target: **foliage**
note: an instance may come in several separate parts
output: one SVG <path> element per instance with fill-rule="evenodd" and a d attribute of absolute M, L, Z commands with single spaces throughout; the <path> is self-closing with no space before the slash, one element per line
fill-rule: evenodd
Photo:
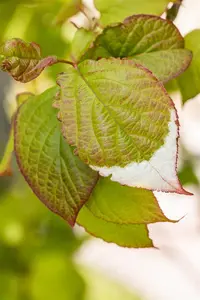
<path fill-rule="evenodd" d="M 8 33 L 0 35 L 5 38 L 0 48 L 1 69 L 8 72 L 15 80 L 25 83 L 35 79 L 42 82 L 43 75 L 36 79 L 47 67 L 52 66 L 52 74 L 45 70 L 44 74 L 50 75 L 54 82 L 43 93 L 35 95 L 25 94 L 13 118 L 14 135 L 11 134 L 11 145 L 1 166 L 3 175 L 8 171 L 12 142 L 14 138 L 14 151 L 20 171 L 35 194 L 48 208 L 62 217 L 72 226 L 77 222 L 93 235 L 122 246 L 131 247 L 153 247 L 153 243 L 148 234 L 148 224 L 156 222 L 175 222 L 164 215 L 154 195 L 154 191 L 179 193 L 189 195 L 182 186 L 177 175 L 179 124 L 177 112 L 173 103 L 163 84 L 177 77 L 175 86 L 180 87 L 184 102 L 198 93 L 198 49 L 194 47 L 199 31 L 191 33 L 184 39 L 176 27 L 169 19 L 174 20 L 180 7 L 180 2 L 174 1 L 173 11 L 167 9 L 169 0 L 148 0 L 123 2 L 118 0 L 107 1 L 103 0 L 95 0 L 95 4 L 101 15 L 99 20 L 95 20 L 88 15 L 89 26 L 77 29 L 69 48 L 70 40 L 64 46 L 62 32 L 56 24 L 62 26 L 68 18 L 80 11 L 87 15 L 87 9 L 81 1 L 69 1 L 65 2 L 61 1 L 52 1 L 50 5 L 35 2 L 31 11 L 29 5 L 12 1 L 10 13 L 15 15 L 14 19 L 19 20 L 20 10 L 27 20 L 25 28 L 20 34 L 8 39 Z M 187 83 L 195 77 L 194 89 Z M 57 263 L 65 273 L 61 258 Z M 42 263 L 48 264 L 48 259 L 41 258 Z M 42 298 L 50 298 L 47 290 Z M 165 19 L 159 15 L 167 10 Z M 4 29 L 8 21 L 2 18 Z M 44 19 L 43 15 L 44 11 L 49 12 Z M 53 279 L 47 279 L 47 287 Z M 194 58 L 191 64 L 192 54 L 191 49 L 194 53 Z M 38 269 L 40 274 L 40 262 L 38 260 Z M 1 4 L 3 9 L 7 9 L 5 4 Z M 44 53 L 42 57 L 39 44 Z M 54 52 L 52 45 L 57 45 Z M 24 42 L 28 39 L 35 42 Z"/>

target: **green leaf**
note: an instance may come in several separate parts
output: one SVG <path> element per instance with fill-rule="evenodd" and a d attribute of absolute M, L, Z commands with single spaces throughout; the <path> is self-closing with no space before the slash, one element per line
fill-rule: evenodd
<path fill-rule="evenodd" d="M 91 195 L 89 199 L 86 204 L 85 204 L 92 214 L 99 218 L 103 219 L 106 221 L 119 224 L 145 224 L 157 222 L 163 222 L 170 221 L 164 214 L 160 208 L 154 194 L 150 191 L 143 189 L 135 188 L 131 187 L 123 186 L 118 183 L 114 182 L 107 178 L 100 178 Z"/>
<path fill-rule="evenodd" d="M 193 53 L 193 59 L 191 64 L 187 71 L 178 78 L 178 82 L 179 86 L 182 96 L 183 103 L 199 94 L 200 92 L 200 29 L 199 31 L 198 29 L 191 32 L 185 36 L 185 44 L 188 49 L 190 49 Z"/>
<path fill-rule="evenodd" d="M 77 31 L 72 42 L 71 53 L 71 54 L 73 61 L 79 61 L 80 59 L 89 47 L 95 38 L 95 36 L 94 32 L 86 30 L 87 29 L 81 28 L 77 30 Z"/>
<path fill-rule="evenodd" d="M 83 163 L 73 154 L 73 150 L 65 141 L 61 134 L 60 125 L 56 117 L 56 110 L 52 108 L 51 104 L 58 88 L 52 88 L 38 96 L 32 97 L 20 107 L 15 119 L 14 132 L 15 130 L 15 151 L 19 167 L 26 180 L 34 192 L 43 203 L 53 211 L 68 221 L 70 225 L 74 224 L 78 211 L 87 200 L 98 178 L 97 173 L 93 171 Z"/>
<path fill-rule="evenodd" d="M 56 17 L 55 18 L 55 24 L 60 25 L 62 25 L 66 20 L 79 12 L 81 7 L 81 0 L 66 0 L 59 11 Z"/>
<path fill-rule="evenodd" d="M 53 105 L 59 109 L 59 118 L 62 123 L 62 132 L 68 143 L 76 147 L 76 151 L 81 159 L 94 169 L 99 171 L 102 176 L 112 175 L 111 179 L 125 185 L 141 187 L 149 189 L 184 193 L 176 174 L 178 124 L 176 112 L 172 102 L 161 83 L 147 70 L 130 60 L 110 59 L 102 59 L 98 61 L 85 60 L 75 68 L 68 65 L 65 73 L 59 74 L 58 83 L 61 88 L 59 98 Z"/>
<path fill-rule="evenodd" d="M 5 150 L 4 155 L 1 162 L 0 163 L 0 176 L 10 176 L 12 175 L 12 171 L 11 166 L 12 155 L 14 148 L 13 124 L 11 124 L 11 128 L 8 141 Z M 34 94 L 28 92 L 24 92 L 17 95 L 16 100 L 18 108 L 23 102 L 24 102 L 31 96 Z"/>
<path fill-rule="evenodd" d="M 120 0 L 95 0 L 94 2 L 96 7 L 100 12 L 101 13 L 101 17 L 100 22 L 104 25 L 111 24 L 109 23 L 119 22 L 130 15 L 143 13 L 144 14 L 160 15 L 164 12 L 167 7 L 167 6 L 170 1 L 168 0 L 139 0 L 141 1 L 135 0 L 126 0 L 125 2 Z"/>
<path fill-rule="evenodd" d="M 130 224 L 119 224 L 108 222 L 104 220 L 93 215 L 87 207 L 83 206 L 78 215 L 77 222 L 80 225 L 85 228 L 87 232 L 94 236 L 102 239 L 107 242 L 114 243 L 118 245 L 123 247 L 138 248 L 153 247 L 152 240 L 149 238 L 148 233 L 147 225 L 142 225 L 144 224 L 138 225 L 139 224 L 134 225 Z"/>
<path fill-rule="evenodd" d="M 165 82 L 179 75 L 187 68 L 191 61 L 192 55 L 189 50 L 184 49 L 184 40 L 176 27 L 170 22 L 159 17 L 146 15 L 135 15 L 124 20 L 124 22 L 107 27 L 97 38 L 94 43 L 92 48 L 89 49 L 82 58 L 82 60 L 87 59 L 92 59 L 97 60 L 98 58 L 119 57 L 121 58 L 128 57 L 136 62 L 141 64 L 153 72 L 154 75 L 161 81 Z"/>
<path fill-rule="evenodd" d="M 25 43 L 23 40 L 15 38 L 17 39 L 12 39 L 7 41 L 3 44 L 0 47 L 1 65 L 1 69 L 8 72 L 15 80 L 25 83 L 30 81 L 34 79 L 40 75 L 40 74 L 45 68 L 54 64 L 58 61 L 56 56 L 50 56 L 43 58 L 41 56 L 41 52 L 40 48 L 37 44 L 32 42 L 30 43 Z"/>
<path fill-rule="evenodd" d="M 0 163 L 0 176 L 11 176 L 12 174 L 11 164 L 12 154 L 14 146 L 13 131 L 12 127 L 10 133 L 9 137 L 4 153 L 2 160 Z"/>

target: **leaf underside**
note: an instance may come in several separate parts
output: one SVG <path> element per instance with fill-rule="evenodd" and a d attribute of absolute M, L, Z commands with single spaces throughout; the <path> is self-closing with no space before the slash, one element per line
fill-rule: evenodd
<path fill-rule="evenodd" d="M 61 134 L 60 124 L 57 120 L 56 115 L 56 110 L 52 108 L 52 102 L 58 88 L 53 88 L 46 91 L 39 96 L 31 97 L 28 101 L 23 104 L 16 115 L 14 128 L 15 134 L 15 152 L 20 170 L 31 187 L 40 200 L 54 212 L 58 214 L 66 220 L 70 225 L 74 225 L 78 211 L 87 200 L 98 178 L 97 173 L 93 171 L 76 157 L 73 153 L 73 150 L 65 141 Z"/>
<path fill-rule="evenodd" d="M 192 57 L 192 53 L 188 50 L 184 49 L 184 40 L 178 30 L 173 23 L 156 16 L 144 15 L 135 15 L 124 20 L 124 23 L 115 24 L 107 27 L 103 31 L 96 39 L 93 45 L 83 56 L 81 60 L 92 59 L 96 60 L 100 58 L 107 58 L 111 57 L 122 58 L 127 57 L 132 60 L 141 64 L 153 72 L 156 77 L 163 82 L 167 82 L 171 79 L 176 77 L 182 73 L 190 64 Z"/>

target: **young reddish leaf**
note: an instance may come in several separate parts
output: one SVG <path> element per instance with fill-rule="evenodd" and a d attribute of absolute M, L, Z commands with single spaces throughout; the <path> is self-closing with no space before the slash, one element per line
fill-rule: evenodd
<path fill-rule="evenodd" d="M 76 151 L 82 160 L 94 169 L 99 171 L 102 176 L 111 176 L 111 179 L 124 185 L 147 188 L 147 189 L 185 193 L 181 186 L 177 177 L 176 168 L 177 153 L 178 123 L 176 111 L 172 102 L 161 83 L 147 70 L 130 60 L 110 59 L 102 59 L 98 61 L 86 60 L 78 65 L 77 69 L 67 65 L 66 72 L 58 76 L 58 83 L 61 87 L 60 98 L 54 105 L 59 108 L 59 118 L 62 123 L 62 132 L 70 145 L 76 146 Z"/>
<path fill-rule="evenodd" d="M 140 248 L 153 247 L 152 240 L 149 238 L 147 225 L 141 224 L 140 225 L 136 224 L 118 224 L 106 221 L 93 215 L 87 207 L 83 206 L 79 213 L 77 218 L 77 222 L 80 226 L 84 227 L 87 232 L 96 237 L 102 239 L 107 242 L 116 244 L 123 247 L 136 248 Z"/>
<path fill-rule="evenodd" d="M 164 214 L 160 208 L 158 203 L 152 191 L 150 191 L 143 189 L 124 186 L 120 185 L 119 183 L 113 182 L 108 178 L 102 178 L 102 176 L 99 180 L 86 204 L 85 204 L 95 217 L 103 219 L 106 221 L 119 224 L 146 224 L 158 222 L 172 222 Z"/>
<path fill-rule="evenodd" d="M 46 91 L 42 94 L 31 98 L 21 106 L 15 118 L 14 131 L 14 135 L 15 151 L 19 167 L 21 171 L 31 188 L 41 201 L 54 212 L 67 220 L 69 224 L 74 225 L 76 218 L 78 212 L 82 206 L 88 199 L 93 188 L 98 178 L 98 174 L 80 161 L 80 159 L 73 154 L 73 149 L 69 146 L 61 135 L 60 124 L 57 120 L 56 115 L 56 110 L 52 108 L 52 101 L 58 88 L 53 88 Z"/>
<path fill-rule="evenodd" d="M 27 43 L 20 39 L 16 39 L 12 39 L 7 41 L 3 44 L 0 47 L 1 65 L 1 69 L 8 72 L 15 80 L 25 83 L 30 81 L 34 79 L 40 75 L 40 74 L 45 68 L 54 64 L 58 61 L 56 56 L 49 56 L 42 59 L 40 47 L 36 43 L 30 42 L 32 43 Z"/>
<path fill-rule="evenodd" d="M 143 65 L 154 73 L 157 78 L 162 81 L 165 82 L 179 75 L 187 68 L 191 61 L 192 55 L 189 50 L 184 49 L 184 40 L 178 30 L 173 23 L 156 16 L 142 15 L 135 15 L 124 20 L 124 22 L 107 27 L 96 39 L 93 46 L 84 55 L 81 60 L 88 59 L 92 59 L 96 60 L 99 58 L 118 57 L 122 58 L 127 57 Z"/>
<path fill-rule="evenodd" d="M 94 1 L 96 8 L 100 11 L 101 15 L 100 21 L 103 25 L 107 25 L 111 23 L 118 22 L 119 22 L 128 16 L 134 14 L 138 14 L 142 13 L 156 15 L 161 15 L 165 10 L 166 9 L 169 2 L 173 2 L 175 1 L 163 0 L 128 0 L 124 1 L 118 0 L 94 0 Z"/>

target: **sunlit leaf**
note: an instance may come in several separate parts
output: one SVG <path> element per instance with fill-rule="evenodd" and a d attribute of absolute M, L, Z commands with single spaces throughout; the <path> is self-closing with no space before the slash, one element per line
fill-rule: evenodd
<path fill-rule="evenodd" d="M 105 25 L 116 22 L 120 22 L 121 21 L 125 18 L 133 14 L 140 14 L 140 13 L 144 14 L 161 15 L 165 10 L 169 2 L 173 2 L 174 1 L 164 0 L 130 0 L 123 1 L 119 0 L 95 0 L 94 2 L 96 6 L 96 8 L 100 11 L 101 15 L 101 19 L 100 20 L 103 25 Z"/>
<path fill-rule="evenodd" d="M 89 47 L 95 38 L 95 34 L 91 31 L 89 31 L 83 28 L 81 28 L 77 30 L 77 31 L 72 42 L 71 53 L 71 54 L 73 61 L 79 61 L 79 60 Z"/>
<path fill-rule="evenodd" d="M 153 72 L 154 75 L 161 81 L 165 82 L 181 74 L 188 66 L 191 61 L 192 55 L 189 50 L 184 49 L 184 40 L 176 27 L 170 22 L 159 17 L 146 15 L 136 15 L 128 18 L 122 23 L 107 27 L 97 38 L 94 43 L 93 47 L 89 49 L 83 57 L 82 60 L 87 59 L 96 59 L 104 57 L 106 58 L 111 57 L 119 57 L 121 58 L 128 57 L 136 62 L 141 64 Z"/>
<path fill-rule="evenodd" d="M 82 160 L 94 169 L 99 171 L 102 176 L 111 176 L 111 179 L 125 185 L 141 187 L 149 189 L 184 193 L 176 174 L 178 123 L 176 112 L 172 102 L 162 85 L 149 71 L 129 60 L 111 59 L 102 59 L 98 61 L 87 60 L 80 63 L 76 69 L 69 65 L 65 73 L 58 76 L 58 83 L 61 87 L 60 97 L 54 105 L 59 108 L 59 118 L 62 123 L 62 130 L 63 134 L 70 145 L 76 146 L 76 151 Z"/>
<path fill-rule="evenodd" d="M 35 43 L 31 42 L 32 43 L 26 43 L 20 39 L 15 38 L 7 41 L 3 44 L 0 47 L 1 65 L 1 69 L 8 72 L 15 80 L 25 83 L 30 81 L 34 79 L 40 75 L 40 74 L 45 68 L 54 64 L 57 62 L 57 56 L 51 56 L 43 58 L 42 59 L 40 47 Z"/>
<path fill-rule="evenodd" d="M 11 164 L 12 154 L 14 146 L 13 131 L 13 129 L 12 128 L 9 137 L 4 153 L 4 155 L 1 162 L 0 163 L 0 176 L 11 176 L 12 174 Z"/>
<path fill-rule="evenodd" d="M 141 224 L 142 225 L 134 224 L 118 224 L 106 221 L 93 215 L 87 207 L 83 206 L 78 215 L 77 222 L 80 225 L 85 228 L 86 231 L 94 236 L 102 239 L 107 242 L 114 243 L 120 246 L 126 247 L 135 248 L 154 247 L 153 246 L 152 240 L 149 238 L 148 233 L 147 225 Z"/>
<path fill-rule="evenodd" d="M 12 155 L 14 148 L 14 143 L 13 128 L 13 124 L 11 124 L 11 128 L 8 141 L 4 152 L 4 155 L 1 162 L 0 163 L 0 176 L 11 176 L 12 174 L 11 163 Z M 23 92 L 25 93 L 18 94 L 16 98 L 17 105 L 18 107 L 29 98 L 29 97 L 34 94 L 27 92 Z"/>
<path fill-rule="evenodd" d="M 164 214 L 160 208 L 158 204 L 157 200 L 152 192 L 144 189 L 135 188 L 131 187 L 123 186 L 118 183 L 114 182 L 107 178 L 100 178 L 91 195 L 90 198 L 85 205 L 86 205 L 93 215 L 106 221 L 119 224 L 145 224 L 157 222 L 163 222 L 170 221 Z"/>
<path fill-rule="evenodd" d="M 57 90 L 55 87 L 38 96 L 33 97 L 23 104 L 16 115 L 14 128 L 15 132 L 15 151 L 20 169 L 25 178 L 37 196 L 42 201 L 53 211 L 68 221 L 72 225 L 74 224 L 78 211 L 89 197 L 93 187 L 96 183 L 97 179 L 97 173 L 93 171 L 83 163 L 73 154 L 73 150 L 65 141 L 61 134 L 60 125 L 56 117 L 56 110 L 52 108 L 51 104 Z"/>
<path fill-rule="evenodd" d="M 193 53 L 193 59 L 191 64 L 187 71 L 178 78 L 178 82 L 180 90 L 182 95 L 183 103 L 184 103 L 189 99 L 193 98 L 194 97 L 198 94 L 200 93 L 200 29 L 199 31 L 198 29 L 191 32 L 185 36 L 185 41 L 186 47 L 192 51 Z"/>

